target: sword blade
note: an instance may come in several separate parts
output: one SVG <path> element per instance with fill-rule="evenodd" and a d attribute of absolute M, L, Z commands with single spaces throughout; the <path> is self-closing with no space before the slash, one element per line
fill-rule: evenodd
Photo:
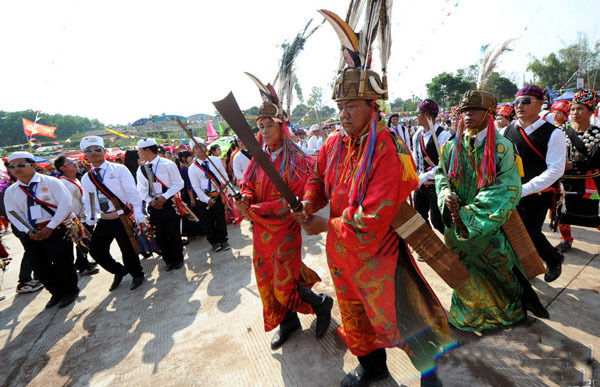
<path fill-rule="evenodd" d="M 302 210 L 302 206 L 301 202 L 279 174 L 273 165 L 268 155 L 266 155 L 257 141 L 240 108 L 231 91 L 225 98 L 219 101 L 212 102 L 221 115 L 250 151 L 258 165 L 262 168 L 265 173 L 294 211 L 298 212 Z"/>
<path fill-rule="evenodd" d="M 8 212 L 24 226 L 30 231 L 35 231 L 35 229 L 18 214 L 14 211 L 12 211 L 12 210 Z"/>

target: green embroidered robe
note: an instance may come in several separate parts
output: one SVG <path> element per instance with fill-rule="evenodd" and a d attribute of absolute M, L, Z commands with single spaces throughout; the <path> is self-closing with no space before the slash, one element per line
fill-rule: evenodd
<path fill-rule="evenodd" d="M 438 194 L 438 204 L 446 226 L 445 233 L 445 242 L 470 272 L 471 276 L 463 286 L 454 290 L 449 317 L 450 323 L 461 330 L 478 331 L 494 328 L 506 328 L 524 319 L 526 315 L 523 304 L 542 317 L 547 317 L 547 313 L 526 279 L 521 265 L 501 227 L 518 204 L 521 194 L 521 179 L 519 173 L 513 143 L 496 132 L 496 183 L 479 189 L 477 172 L 472 163 L 478 168 L 485 148 L 485 139 L 472 149 L 469 145 L 468 136 L 463 139 L 462 175 L 460 180 L 450 179 L 454 192 L 458 195 L 461 205 L 459 213 L 469 235 L 461 235 L 452 221 L 448 210 L 445 205 L 445 198 L 450 192 L 440 167 L 436 170 L 436 190 Z M 449 141 L 443 149 L 440 162 L 444 162 L 448 170 L 454 143 Z M 469 151 L 472 159 L 467 156 Z"/>

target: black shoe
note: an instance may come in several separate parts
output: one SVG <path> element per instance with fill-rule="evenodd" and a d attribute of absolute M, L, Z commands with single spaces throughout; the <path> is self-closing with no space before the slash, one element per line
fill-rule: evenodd
<path fill-rule="evenodd" d="M 271 343 L 271 348 L 274 350 L 280 347 L 287 341 L 290 336 L 295 330 L 300 329 L 301 325 L 298 318 L 295 323 L 289 324 L 285 327 L 281 325 L 277 331 L 272 338 Z"/>
<path fill-rule="evenodd" d="M 172 264 L 166 264 L 166 271 L 168 272 L 174 269 L 174 265 Z"/>
<path fill-rule="evenodd" d="M 86 268 L 80 271 L 80 273 L 79 273 L 81 276 L 92 275 L 99 273 L 99 269 L 98 268 L 91 265 Z"/>
<path fill-rule="evenodd" d="M 59 308 L 62 308 L 67 306 L 75 301 L 78 297 L 78 293 L 72 296 L 66 296 L 61 299 L 59 304 Z"/>
<path fill-rule="evenodd" d="M 560 253 L 560 257 L 561 255 L 560 261 L 557 266 L 550 267 L 552 266 L 547 266 L 545 275 L 544 280 L 549 283 L 559 278 L 562 272 L 562 264 L 564 260 L 564 256 L 561 251 Z"/>
<path fill-rule="evenodd" d="M 556 249 L 563 253 L 568 250 L 572 248 L 573 239 L 569 240 L 571 241 L 561 240 L 561 242 L 555 246 Z"/>
<path fill-rule="evenodd" d="M 116 289 L 119 285 L 124 277 L 124 275 L 122 274 L 115 274 L 114 279 L 109 289 L 109 291 L 112 291 Z"/>
<path fill-rule="evenodd" d="M 58 295 L 52 295 L 51 299 L 49 300 L 45 306 L 45 309 L 48 309 L 56 305 L 61 301 L 62 297 Z"/>
<path fill-rule="evenodd" d="M 313 309 L 317 317 L 315 334 L 317 338 L 323 337 L 331 323 L 331 312 L 333 304 L 333 300 L 329 295 L 325 295 L 324 294 L 325 298 L 322 304 Z"/>
<path fill-rule="evenodd" d="M 364 387 L 369 386 L 369 384 L 373 382 L 382 380 L 389 377 L 389 372 L 387 369 L 383 372 L 377 375 L 368 375 L 367 371 L 361 366 L 363 365 L 358 365 L 356 368 L 345 376 L 341 383 L 341 387 Z"/>
<path fill-rule="evenodd" d="M 177 270 L 181 269 L 184 265 L 184 264 L 183 260 L 179 262 L 174 265 L 173 264 L 173 269 Z"/>
<path fill-rule="evenodd" d="M 144 281 L 144 277 L 143 275 L 138 277 L 133 277 L 132 282 L 130 288 L 130 290 L 134 290 L 140 286 L 141 286 Z"/>
<path fill-rule="evenodd" d="M 222 247 L 220 243 L 214 243 L 216 244 L 212 244 L 212 250 L 215 252 L 221 251 L 222 249 Z"/>
<path fill-rule="evenodd" d="M 182 245 L 185 246 L 189 244 L 190 243 L 190 239 L 185 239 L 183 240 L 182 241 Z"/>
<path fill-rule="evenodd" d="M 230 250 L 231 248 L 229 243 L 227 242 L 221 242 L 220 245 L 222 250 L 225 251 Z"/>

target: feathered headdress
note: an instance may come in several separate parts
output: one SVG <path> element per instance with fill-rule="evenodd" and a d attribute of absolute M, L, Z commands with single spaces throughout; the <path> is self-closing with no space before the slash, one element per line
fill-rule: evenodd
<path fill-rule="evenodd" d="M 486 110 L 487 125 L 486 142 L 484 152 L 477 172 L 478 178 L 478 189 L 495 183 L 496 175 L 496 156 L 495 152 L 496 146 L 494 115 L 496 111 L 497 101 L 496 97 L 492 94 L 483 90 L 483 89 L 488 78 L 492 73 L 501 54 L 509 50 L 508 45 L 515 39 L 509 39 L 499 45 L 493 49 L 488 48 L 484 56 L 477 79 L 477 89 L 468 91 L 463 95 L 460 105 L 460 109 L 473 108 L 482 109 Z M 461 119 L 454 144 L 448 176 L 459 181 L 462 176 L 462 160 L 463 148 L 465 140 L 464 135 L 465 126 Z"/>
<path fill-rule="evenodd" d="M 365 140 L 361 141 L 357 151 L 359 159 L 356 172 L 352 179 L 348 201 L 350 205 L 360 205 L 365 198 L 367 186 L 372 170 L 372 164 L 377 133 L 382 126 L 378 121 L 378 103 L 388 98 L 386 70 L 391 51 L 391 22 L 392 0 L 351 0 L 345 20 L 341 19 L 338 15 L 330 11 L 324 10 L 319 11 L 332 26 L 341 42 L 341 58 L 338 70 L 339 74 L 334 86 L 332 98 L 337 101 L 354 99 L 371 100 L 371 122 L 358 136 L 365 135 Z M 325 173 L 325 179 L 326 191 L 334 190 L 337 183 L 336 175 L 340 168 L 340 158 L 333 162 L 328 164 Z M 383 74 L 383 79 L 371 68 L 373 46 L 378 33 Z M 337 155 L 342 153 L 342 147 L 346 146 L 342 135 L 338 136 L 336 140 Z M 357 34 L 355 30 L 361 13 L 365 14 L 362 30 Z"/>
<path fill-rule="evenodd" d="M 307 32 L 312 20 L 312 18 L 290 44 L 283 44 L 283 54 L 280 64 L 279 71 L 274 82 L 275 85 L 279 80 L 279 97 L 274 87 L 271 83 L 264 84 L 255 76 L 246 72 L 258 88 L 263 102 L 259 109 L 257 121 L 263 118 L 270 118 L 281 124 L 283 147 L 283 160 L 281 164 L 279 173 L 285 179 L 289 181 L 299 174 L 299 170 L 305 163 L 296 162 L 297 158 L 310 157 L 292 139 L 292 134 L 289 128 L 289 115 L 283 107 L 283 101 L 285 101 L 289 112 L 291 108 L 293 90 L 296 80 L 294 72 L 294 62 L 306 41 L 317 29 L 320 25 Z M 251 178 L 255 173 L 258 165 L 252 159 L 244 175 L 244 179 Z M 258 140 L 263 146 L 262 137 L 259 132 Z"/>
<path fill-rule="evenodd" d="M 336 14 L 327 10 L 318 10 L 332 26 L 337 34 L 342 46 L 341 50 L 342 56 L 338 70 L 340 74 L 335 84 L 333 95 L 333 99 L 337 101 L 347 99 L 388 99 L 386 68 L 391 51 L 391 22 L 392 0 L 351 0 L 345 21 Z M 377 37 L 378 31 L 383 78 L 381 80 L 377 73 L 371 70 L 373 44 Z M 359 33 L 355 32 L 356 25 L 361 13 L 365 13 L 363 27 Z"/>
<path fill-rule="evenodd" d="M 296 36 L 294 40 L 290 43 L 285 42 L 282 44 L 283 54 L 280 64 L 279 71 L 277 75 L 278 85 L 278 91 L 281 101 L 282 106 L 284 105 L 290 113 L 293 100 L 293 92 L 296 81 L 294 62 L 298 55 L 303 49 L 306 41 L 322 24 L 317 25 L 309 31 L 308 28 L 312 22 L 312 18 L 306 25 Z"/>

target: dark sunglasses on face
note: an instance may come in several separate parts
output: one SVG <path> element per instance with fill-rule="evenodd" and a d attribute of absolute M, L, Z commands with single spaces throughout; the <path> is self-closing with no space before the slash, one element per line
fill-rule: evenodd
<path fill-rule="evenodd" d="M 31 163 L 20 163 L 16 164 L 10 164 L 6 167 L 11 170 L 17 168 L 21 169 L 31 165 Z"/>
<path fill-rule="evenodd" d="M 525 97 L 523 98 L 514 100 L 513 105 L 513 106 L 517 106 L 519 104 L 527 105 L 531 104 L 532 101 L 541 101 L 538 99 L 533 99 L 529 97 Z"/>
<path fill-rule="evenodd" d="M 98 152 L 102 152 L 103 150 L 103 148 L 101 147 L 96 147 L 94 148 L 87 148 L 83 151 L 86 153 Z"/>

